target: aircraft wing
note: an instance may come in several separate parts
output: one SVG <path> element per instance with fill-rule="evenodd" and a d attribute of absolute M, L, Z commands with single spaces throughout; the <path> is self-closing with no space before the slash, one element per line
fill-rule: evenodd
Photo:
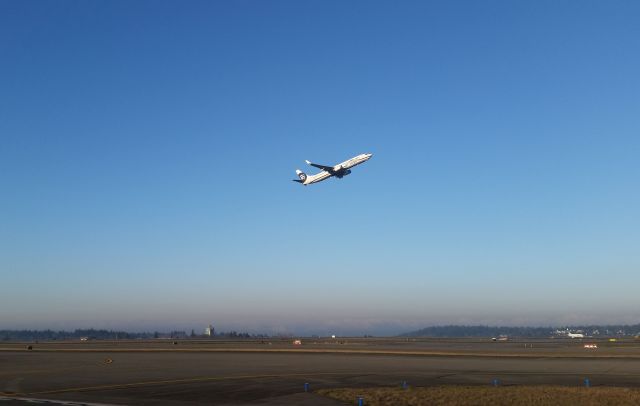
<path fill-rule="evenodd" d="M 333 173 L 334 171 L 334 167 L 332 166 L 327 166 L 313 163 L 307 160 L 306 159 L 306 163 L 311 166 L 315 167 L 328 172 Z"/>

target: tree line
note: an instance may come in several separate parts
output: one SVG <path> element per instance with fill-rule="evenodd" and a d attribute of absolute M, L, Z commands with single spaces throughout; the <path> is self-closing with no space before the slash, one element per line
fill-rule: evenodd
<path fill-rule="evenodd" d="M 92 340 L 146 339 L 161 339 L 165 338 L 172 339 L 201 338 L 205 336 L 196 334 L 192 331 L 189 336 L 183 331 L 159 332 L 131 332 L 90 328 L 92 329 L 77 329 L 72 331 L 58 330 L 0 330 L 0 340 L 5 341 L 42 341 L 65 340 L 71 340 L 84 338 Z M 251 334 L 244 332 L 229 331 L 214 334 L 216 338 L 254 338 L 258 339 L 267 337 L 267 335 L 261 334 Z"/>
<path fill-rule="evenodd" d="M 447 337 L 497 337 L 501 335 L 506 335 L 512 337 L 522 337 L 543 338 L 557 335 L 561 335 L 558 332 L 568 331 L 573 332 L 582 332 L 586 335 L 593 336 L 636 336 L 640 334 L 640 324 L 633 325 L 583 325 L 556 327 L 496 326 L 474 325 L 450 325 L 426 327 L 419 330 L 406 333 L 399 335 L 402 337 L 436 337 L 440 338 Z"/>

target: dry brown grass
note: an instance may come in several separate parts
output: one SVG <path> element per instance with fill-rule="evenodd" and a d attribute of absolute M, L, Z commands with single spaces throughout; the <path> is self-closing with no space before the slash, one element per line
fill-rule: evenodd
<path fill-rule="evenodd" d="M 640 405 L 640 389 L 609 387 L 588 388 L 580 387 L 540 386 L 503 386 L 499 387 L 483 386 L 439 386 L 402 389 L 403 388 L 331 389 L 323 389 L 315 392 L 353 405 L 357 404 L 357 396 L 363 397 L 365 406 L 416 406 L 449 405 L 472 406 L 521 405 L 528 406 L 567 405 L 594 406 L 607 405 L 615 406 Z"/>

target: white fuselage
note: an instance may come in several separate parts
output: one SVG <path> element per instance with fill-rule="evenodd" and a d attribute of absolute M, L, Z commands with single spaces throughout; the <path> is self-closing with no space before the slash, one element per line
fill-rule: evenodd
<path fill-rule="evenodd" d="M 323 170 L 316 174 L 312 175 L 308 175 L 302 185 L 307 185 L 319 182 L 324 180 L 330 177 L 335 176 L 341 177 L 349 173 L 350 173 L 349 169 L 354 167 L 365 162 L 371 158 L 373 154 L 368 153 L 364 154 L 361 154 L 338 164 L 333 167 L 331 171 L 327 170 Z"/>

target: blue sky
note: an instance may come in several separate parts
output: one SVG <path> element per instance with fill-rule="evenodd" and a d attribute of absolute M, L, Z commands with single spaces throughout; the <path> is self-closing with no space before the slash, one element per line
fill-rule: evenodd
<path fill-rule="evenodd" d="M 571 323 L 638 323 L 640 250 L 640 48 L 639 3 L 631 1 L 439 1 L 424 2 L 318 1 L 151 2 L 105 1 L 4 1 L 0 5 L 0 328 L 56 328 L 101 327 L 137 330 L 201 328 L 211 322 L 220 329 L 317 334 L 391 334 L 442 323 L 556 325 Z M 304 188 L 293 182 L 295 168 L 307 170 L 304 159 L 330 165 L 367 151 L 375 156 L 347 177 Z"/>

